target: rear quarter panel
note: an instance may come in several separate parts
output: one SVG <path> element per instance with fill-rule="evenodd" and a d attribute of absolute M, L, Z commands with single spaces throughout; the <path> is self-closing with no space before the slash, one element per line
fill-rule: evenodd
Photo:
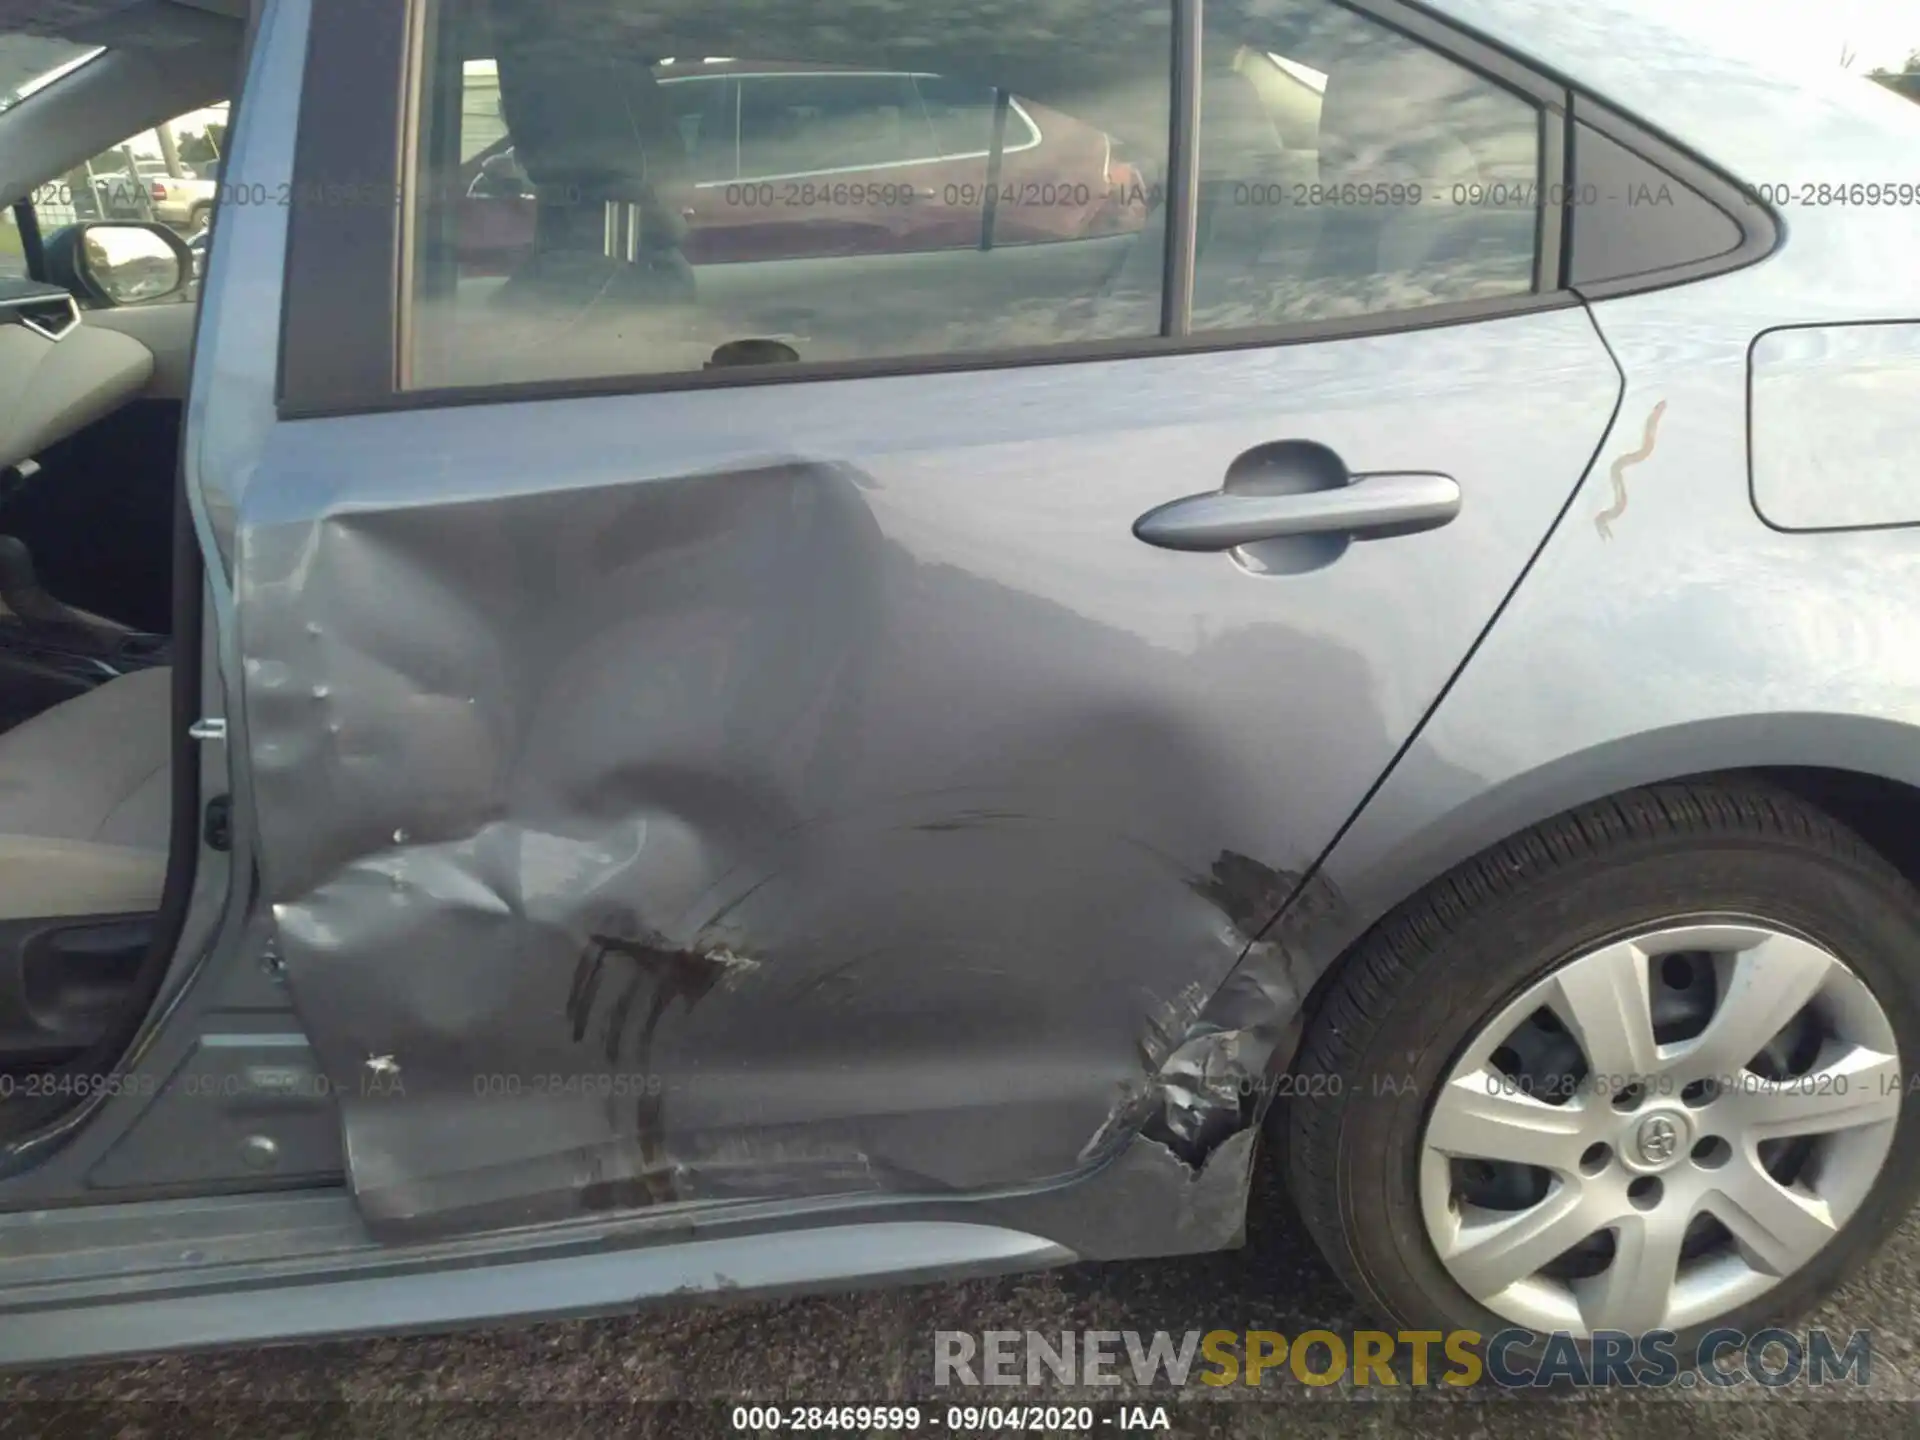
<path fill-rule="evenodd" d="M 1818 185 L 1920 183 L 1920 108 L 1846 71 L 1787 74 L 1724 50 L 1739 41 L 1737 11 L 1712 0 L 1680 8 L 1631 2 L 1573 11 L 1534 0 L 1447 0 L 1433 7 L 1644 121 L 1747 186 L 1786 186 L 1795 202 L 1776 208 L 1785 239 L 1768 260 L 1716 279 L 1593 303 L 1594 316 L 1627 383 L 1615 426 L 1579 493 L 1513 598 L 1403 757 L 1324 862 L 1317 878 L 1265 937 L 1305 971 L 1321 974 L 1376 920 L 1429 881 L 1498 840 L 1571 807 L 1642 783 L 1764 765 L 1826 767 L 1920 785 L 1920 528 L 1785 533 L 1768 525 L 1754 508 L 1749 463 L 1749 347 L 1777 327 L 1913 320 L 1920 314 L 1920 207 L 1820 203 Z M 1861 485 L 1910 484 L 1913 447 L 1854 447 Z"/>

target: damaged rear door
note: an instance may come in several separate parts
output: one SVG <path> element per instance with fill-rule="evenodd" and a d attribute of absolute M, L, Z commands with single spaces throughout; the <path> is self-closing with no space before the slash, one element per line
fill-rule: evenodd
<path fill-rule="evenodd" d="M 1166 4 L 983 6 L 953 0 L 776 7 L 737 1 L 615 9 L 581 0 L 429 0 L 357 9 L 354 25 L 312 33 L 294 192 L 390 186 L 402 203 L 293 206 L 280 416 L 241 495 L 236 547 L 245 724 L 263 866 L 294 997 L 342 1104 L 354 1191 L 377 1232 L 440 1234 L 621 1208 L 789 1197 L 959 1194 L 1084 1172 L 1149 1124 L 1196 1156 L 1245 1121 L 1241 1094 L 1299 997 L 1282 965 L 1227 977 L 1434 702 L 1578 484 L 1616 404 L 1617 377 L 1584 312 L 1559 290 L 1557 214 L 1454 203 L 1452 187 L 1555 176 L 1560 95 L 1468 43 L 1321 0 L 1208 5 L 1204 35 Z M 982 184 L 983 240 L 894 270 L 886 253 L 767 262 L 750 283 L 686 259 L 673 223 L 679 133 L 653 103 L 676 55 L 951 75 L 998 99 L 979 129 L 1003 146 L 1012 94 L 1074 120 L 1051 185 L 1129 187 L 1148 224 L 1033 244 L 994 244 L 996 211 L 1050 201 Z M 537 252 L 508 280 L 460 270 L 454 187 L 471 77 L 498 73 L 499 113 L 541 203 Z M 917 114 L 795 115 L 872 181 Z M 1097 180 L 1076 171 L 1101 133 L 1115 158 Z M 774 194 L 803 234 L 809 198 Z"/>

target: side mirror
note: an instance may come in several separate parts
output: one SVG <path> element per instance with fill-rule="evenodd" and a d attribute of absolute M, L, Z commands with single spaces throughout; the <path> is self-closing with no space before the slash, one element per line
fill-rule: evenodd
<path fill-rule="evenodd" d="M 77 298 L 100 305 L 119 306 L 146 303 L 176 295 L 190 283 L 196 274 L 191 251 L 181 238 L 164 225 L 140 222 L 82 222 L 61 229 L 46 242 L 45 256 L 50 281 L 71 290 Z"/>

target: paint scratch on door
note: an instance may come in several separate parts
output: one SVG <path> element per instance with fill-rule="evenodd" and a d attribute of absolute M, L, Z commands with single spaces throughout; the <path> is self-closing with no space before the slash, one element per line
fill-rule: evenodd
<path fill-rule="evenodd" d="M 1638 449 L 1616 459 L 1609 470 L 1614 502 L 1595 517 L 1595 526 L 1603 540 L 1611 540 L 1611 524 L 1624 514 L 1628 505 L 1628 496 L 1623 475 L 1627 469 L 1644 461 L 1652 455 L 1656 443 L 1658 426 L 1668 404 L 1663 400 L 1656 404 L 1648 416 L 1642 443 Z"/>

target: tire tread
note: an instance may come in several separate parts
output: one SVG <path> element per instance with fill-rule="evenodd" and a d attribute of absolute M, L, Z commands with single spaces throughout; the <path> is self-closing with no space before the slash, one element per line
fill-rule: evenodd
<path fill-rule="evenodd" d="M 1478 913 L 1552 872 L 1637 842 L 1707 837 L 1794 845 L 1876 873 L 1901 890 L 1910 888 L 1892 865 L 1834 818 L 1791 793 L 1758 780 L 1668 782 L 1589 803 L 1515 835 L 1463 863 L 1390 913 L 1359 941 L 1337 971 L 1295 1062 L 1299 1073 L 1352 1077 L 1384 1015 L 1418 983 L 1423 963 L 1463 929 Z M 1340 1188 L 1339 1144 L 1348 1108 L 1357 1099 L 1358 1087 L 1347 1083 L 1339 1098 L 1286 1107 L 1288 1179 L 1298 1214 L 1343 1282 L 1380 1312 L 1395 1310 L 1369 1279 L 1347 1239 L 1346 1200 Z"/>

